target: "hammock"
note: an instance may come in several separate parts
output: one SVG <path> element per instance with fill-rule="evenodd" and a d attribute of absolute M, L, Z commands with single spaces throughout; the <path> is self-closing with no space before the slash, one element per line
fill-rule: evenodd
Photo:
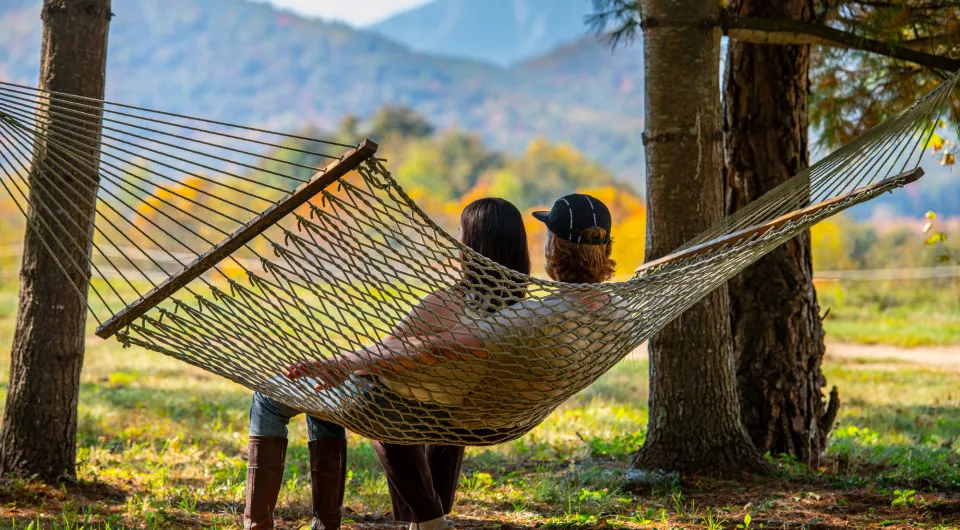
<path fill-rule="evenodd" d="M 671 255 L 644 265 L 629 281 L 596 285 L 560 284 L 504 269 L 467 248 L 424 213 L 391 176 L 370 140 L 349 145 L 0 83 L 0 182 L 68 278 L 91 276 L 89 295 L 77 289 L 99 325 L 97 335 L 169 355 L 368 437 L 390 442 L 489 445 L 517 438 L 533 428 L 564 401 L 596 380 L 657 330 L 766 253 L 825 218 L 920 177 L 919 160 L 957 81 L 955 75 L 906 111 L 867 132 L 699 236 Z M 351 376 L 342 384 L 318 391 L 316 378 L 284 378 L 290 365 L 340 357 L 380 341 L 425 297 L 440 290 L 459 321 L 435 321 L 440 307 L 422 306 L 422 317 L 405 320 L 415 334 L 429 334 L 460 324 L 480 331 L 483 347 L 471 355 L 452 347 L 441 355 L 380 362 L 379 376 Z M 83 238 L 65 236 L 81 212 L 74 191 L 96 192 L 95 232 Z M 523 292 L 522 300 L 504 310 L 497 293 Z M 601 300 L 600 309 L 587 310 L 577 299 Z M 398 339 L 414 351 L 411 334 Z M 328 160 L 318 172 L 317 160 Z"/>

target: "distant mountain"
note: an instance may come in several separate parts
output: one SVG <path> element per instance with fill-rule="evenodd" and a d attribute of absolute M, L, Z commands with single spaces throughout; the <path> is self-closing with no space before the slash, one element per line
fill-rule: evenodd
<path fill-rule="evenodd" d="M 548 54 L 517 65 L 510 70 L 512 77 L 520 80 L 525 99 L 524 106 L 516 109 L 518 118 L 512 126 L 537 134 L 524 134 L 527 139 L 541 134 L 553 140 L 572 144 L 596 161 L 613 170 L 621 178 L 639 189 L 643 187 L 644 163 L 642 139 L 644 108 L 643 54 L 640 44 L 611 52 L 608 46 L 591 37 L 585 37 L 578 42 L 560 47 Z M 580 131 L 564 126 L 547 134 L 539 133 L 551 123 L 568 124 L 576 123 L 590 134 L 582 135 Z"/>
<path fill-rule="evenodd" d="M 584 18 L 589 11 L 589 0 L 438 0 L 391 17 L 369 28 L 417 51 L 439 55 L 479 59 L 503 66 L 509 66 L 547 52 L 560 45 L 570 43 L 583 37 L 587 31 Z"/>
<path fill-rule="evenodd" d="M 378 34 L 324 21 L 307 19 L 257 3 L 235 0 L 115 0 L 108 60 L 108 99 L 169 111 L 289 131 L 310 127 L 332 130 L 347 113 L 366 117 L 385 104 L 408 104 L 441 128 L 478 132 L 492 147 L 514 152 L 523 151 L 536 136 L 573 145 L 591 159 L 609 168 L 621 179 L 641 190 L 643 179 L 643 64 L 640 46 L 613 51 L 587 36 L 506 68 L 481 61 L 423 54 Z M 36 82 L 40 47 L 40 0 L 0 0 L 0 79 L 33 86 Z M 929 175 L 916 185 L 858 209 L 857 216 L 869 216 L 876 204 L 905 214 L 935 209 L 942 215 L 960 215 L 960 178 L 954 169 L 931 164 Z M 519 0 L 515 3 L 559 12 L 573 0 Z M 463 28 L 464 36 L 492 31 L 478 20 L 477 29 Z M 491 6 L 514 3 L 497 0 L 464 2 Z M 502 25 L 512 26 L 509 16 Z"/>
<path fill-rule="evenodd" d="M 613 52 L 589 38 L 509 69 L 478 61 L 421 54 L 375 33 L 355 30 L 344 25 L 302 18 L 264 4 L 233 0 L 126 0 L 114 3 L 109 42 L 107 98 L 112 100 L 210 118 L 289 130 L 309 125 L 332 130 L 346 113 L 368 116 L 385 104 L 410 105 L 440 127 L 478 132 L 494 147 L 521 152 L 535 136 L 569 143 L 631 182 L 639 184 L 642 171 L 642 58 L 635 48 Z M 36 84 L 40 41 L 39 0 L 15 7 L 0 1 L 0 78 L 30 85 Z"/>
<path fill-rule="evenodd" d="M 953 217 L 960 216 L 960 166 L 942 166 L 937 163 L 937 157 L 931 156 L 929 152 L 922 158 L 921 167 L 926 171 L 921 180 L 900 190 L 885 194 L 870 201 L 852 208 L 849 213 L 855 219 L 864 220 L 894 216 L 917 218 L 923 217 L 930 210 L 942 217 Z"/>

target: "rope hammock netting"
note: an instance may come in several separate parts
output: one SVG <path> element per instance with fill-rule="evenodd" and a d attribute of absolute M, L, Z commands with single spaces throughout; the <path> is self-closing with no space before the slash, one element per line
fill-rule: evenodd
<path fill-rule="evenodd" d="M 368 140 L 352 145 L 272 132 L 0 82 L 0 181 L 48 252 L 75 286 L 99 325 L 96 334 L 170 355 L 360 434 L 383 441 L 487 445 L 515 439 L 530 430 L 568 398 L 589 385 L 667 323 L 764 254 L 823 219 L 920 177 L 919 161 L 956 84 L 955 75 L 910 108 L 858 137 L 664 258 L 646 264 L 628 281 L 589 285 L 564 284 L 512 272 L 461 245 L 416 205 L 375 156 L 377 146 Z M 376 375 L 357 375 L 345 369 L 340 385 L 315 377 L 287 378 L 288 366 L 343 358 L 352 352 L 377 363 Z M 419 339 L 460 326 L 473 332 L 483 345 L 469 351 L 454 344 L 425 354 Z M 375 346 L 391 333 L 409 356 L 389 356 Z M 79 229 L 95 213 L 94 233 Z M 322 170 L 314 169 L 316 157 L 330 160 Z"/>

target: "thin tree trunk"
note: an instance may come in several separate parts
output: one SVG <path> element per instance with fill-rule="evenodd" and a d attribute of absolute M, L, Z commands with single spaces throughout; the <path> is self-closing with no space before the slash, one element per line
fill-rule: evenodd
<path fill-rule="evenodd" d="M 0 475 L 35 476 L 49 482 L 75 475 L 77 408 L 80 372 L 83 360 L 86 313 L 86 295 L 90 273 L 89 263 L 93 228 L 98 172 L 75 162 L 76 170 L 70 171 L 58 167 L 77 156 L 45 142 L 42 133 L 37 136 L 29 178 L 30 204 L 22 265 L 18 315 L 13 344 L 9 386 L 0 438 Z M 43 29 L 39 88 L 100 99 L 104 94 L 108 26 L 111 14 L 111 0 L 44 0 L 42 11 Z M 62 101 L 41 99 L 40 115 L 52 128 L 76 125 L 66 119 Z M 97 164 L 100 138 L 100 124 L 86 126 L 89 139 L 80 147 L 83 159 Z M 63 136 L 57 141 L 68 142 L 77 138 Z M 64 274 L 57 262 L 63 264 L 70 276 Z M 48 138 L 57 139 L 56 133 L 50 132 Z"/>
<path fill-rule="evenodd" d="M 790 454 L 816 467 L 839 403 L 835 399 L 827 409 L 821 390 L 825 383 L 820 367 L 824 352 L 824 333 L 813 283 L 809 232 L 805 232 L 758 261 L 729 282 L 731 316 L 742 419 L 755 445 L 762 451 Z M 808 70 L 810 58 L 809 45 L 772 46 L 729 41 L 724 92 L 726 209 L 729 215 L 797 173 L 808 164 Z M 733 0 L 730 4 L 731 13 L 742 16 L 812 20 L 813 0 Z"/>
<path fill-rule="evenodd" d="M 646 129 L 645 133 L 648 205 L 647 258 L 661 257 L 723 218 L 719 76 L 719 29 L 712 25 L 699 23 L 716 17 L 717 2 L 709 0 L 644 0 L 642 13 L 647 24 L 643 33 L 645 67 Z M 725 285 L 675 320 L 650 340 L 650 416 L 646 442 L 634 458 L 634 467 L 728 475 L 763 470 L 764 464 L 741 423 L 731 344 L 727 294 Z"/>

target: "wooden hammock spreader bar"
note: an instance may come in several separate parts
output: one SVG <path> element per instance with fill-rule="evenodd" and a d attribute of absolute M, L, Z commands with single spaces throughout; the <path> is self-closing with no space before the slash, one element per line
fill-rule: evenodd
<path fill-rule="evenodd" d="M 917 180 L 924 175 L 924 171 L 919 167 L 909 171 L 893 176 L 875 183 L 789 213 L 768 222 L 748 227 L 738 231 L 665 256 L 643 264 L 634 271 L 637 273 L 671 263 L 691 258 L 756 237 L 762 236 L 770 230 L 777 229 L 792 221 L 811 215 L 831 206 L 852 196 L 880 189 L 901 187 Z"/>
<path fill-rule="evenodd" d="M 359 166 L 377 151 L 379 145 L 366 138 L 356 148 L 348 150 L 340 159 L 335 160 L 319 171 L 307 182 L 266 210 L 262 214 L 239 228 L 228 237 L 198 257 L 180 272 L 170 277 L 137 300 L 104 322 L 95 332 L 100 338 L 108 338 L 162 302 L 174 293 L 215 266 L 227 257 L 333 183 Z"/>

